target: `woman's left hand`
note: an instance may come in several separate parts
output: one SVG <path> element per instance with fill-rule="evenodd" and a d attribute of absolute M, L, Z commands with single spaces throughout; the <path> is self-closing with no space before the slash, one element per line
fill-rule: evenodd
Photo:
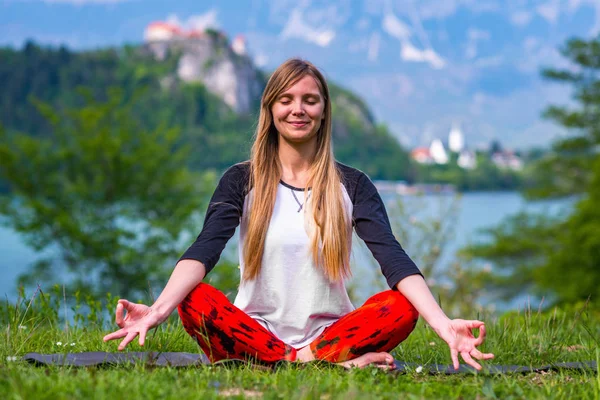
<path fill-rule="evenodd" d="M 482 369 L 481 365 L 472 358 L 480 360 L 486 360 L 494 358 L 493 353 L 483 353 L 476 348 L 484 342 L 486 333 L 484 322 L 475 320 L 470 320 L 454 319 L 443 325 L 435 332 L 447 343 L 450 348 L 451 356 L 455 370 L 459 368 L 458 354 L 460 354 L 464 361 L 469 365 L 478 370 Z M 475 337 L 472 332 L 473 329 L 479 329 L 479 336 Z"/>

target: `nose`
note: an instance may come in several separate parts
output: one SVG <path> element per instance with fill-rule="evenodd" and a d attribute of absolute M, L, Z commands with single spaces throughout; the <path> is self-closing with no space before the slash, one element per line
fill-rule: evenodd
<path fill-rule="evenodd" d="M 304 115 L 305 111 L 304 111 L 302 102 L 294 102 L 293 105 L 292 114 L 295 115 Z"/>

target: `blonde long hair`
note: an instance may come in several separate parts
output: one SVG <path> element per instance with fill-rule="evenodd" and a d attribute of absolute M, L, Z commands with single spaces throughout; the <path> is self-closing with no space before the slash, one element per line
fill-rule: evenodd
<path fill-rule="evenodd" d="M 249 210 L 248 226 L 244 246 L 244 280 L 254 280 L 260 272 L 268 226 L 271 219 L 282 171 L 278 155 L 279 135 L 274 125 L 271 109 L 280 94 L 308 74 L 315 79 L 325 103 L 324 118 L 317 134 L 317 146 L 316 153 L 309 172 L 309 177 L 305 190 L 306 199 L 309 187 L 313 192 L 305 210 L 310 226 L 317 229 L 310 229 L 310 247 L 314 264 L 321 268 L 330 281 L 334 282 L 351 275 L 349 262 L 351 239 L 348 217 L 345 212 L 340 175 L 335 162 L 332 147 L 331 116 L 331 101 L 328 87 L 324 77 L 312 63 L 298 59 L 290 59 L 278 67 L 270 77 L 262 96 L 260 113 L 250 160 L 250 188 L 254 191 Z"/>

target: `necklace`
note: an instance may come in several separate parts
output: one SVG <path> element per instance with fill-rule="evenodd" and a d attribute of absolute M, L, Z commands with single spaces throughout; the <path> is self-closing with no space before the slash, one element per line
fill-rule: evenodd
<path fill-rule="evenodd" d="M 310 198 L 311 192 L 309 192 L 304 202 L 305 203 L 301 203 L 297 197 L 294 190 L 292 189 L 290 189 L 295 200 L 299 206 L 298 211 L 297 209 L 298 214 L 302 209 L 307 200 Z"/>

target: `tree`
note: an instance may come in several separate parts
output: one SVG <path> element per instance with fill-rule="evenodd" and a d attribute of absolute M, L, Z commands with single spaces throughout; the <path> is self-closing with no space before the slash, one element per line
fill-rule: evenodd
<path fill-rule="evenodd" d="M 163 284 L 178 255 L 198 231 L 200 213 L 214 178 L 210 173 L 192 173 L 187 166 L 188 148 L 179 144 L 179 130 L 162 126 L 152 130 L 145 129 L 132 110 L 141 93 L 126 101 L 122 90 L 109 89 L 103 101 L 96 101 L 89 91 L 79 90 L 80 95 L 84 100 L 83 106 L 58 110 L 45 103 L 34 101 L 38 110 L 49 122 L 50 130 L 41 136 L 0 130 L 0 175 L 9 187 L 10 194 L 0 198 L 0 220 L 24 236 L 28 244 L 37 251 L 46 250 L 46 256 L 21 278 L 23 283 L 58 282 L 58 276 L 69 276 L 68 287 L 73 290 L 82 289 L 96 295 L 112 292 L 122 296 L 137 294 L 159 283 Z"/>
<path fill-rule="evenodd" d="M 187 165 L 196 170 L 213 169 L 221 171 L 235 163 L 248 159 L 260 101 L 259 95 L 251 99 L 252 111 L 245 115 L 238 114 L 217 95 L 213 93 L 201 82 L 184 82 L 177 78 L 177 64 L 184 51 L 180 43 L 169 46 L 165 60 L 156 60 L 146 46 L 126 46 L 73 52 L 65 48 L 42 47 L 29 41 L 21 51 L 0 47 L 0 120 L 8 132 L 16 131 L 34 135 L 42 135 L 50 129 L 47 122 L 29 101 L 32 96 L 56 107 L 81 107 L 81 98 L 76 93 L 75 88 L 81 86 L 89 88 L 97 99 L 103 98 L 107 87 L 117 86 L 123 89 L 127 98 L 140 86 L 148 87 L 146 94 L 136 102 L 134 111 L 145 129 L 153 131 L 159 124 L 176 125 L 182 129 L 181 142 L 201 148 L 205 151 L 191 153 Z M 413 180 L 412 168 L 407 153 L 385 127 L 377 125 L 366 104 L 356 95 L 330 82 L 330 89 L 333 105 L 334 145 L 336 156 L 341 162 L 348 163 L 368 173 L 372 179 Z M 214 53 L 229 54 L 226 40 L 221 36 L 212 43 Z M 268 77 L 258 69 L 255 80 L 246 82 L 251 86 L 257 85 L 264 88 Z M 0 193 L 7 190 L 0 180 Z M 231 62 L 237 62 L 236 55 Z"/>
<path fill-rule="evenodd" d="M 578 39 L 571 39 L 562 51 L 563 55 L 568 58 L 575 64 L 573 70 L 560 70 L 548 69 L 543 71 L 543 75 L 550 80 L 570 84 L 573 90 L 573 98 L 578 105 L 575 109 L 554 105 L 547 108 L 544 116 L 571 130 L 573 134 L 567 138 L 556 141 L 553 145 L 553 150 L 537 164 L 534 185 L 525 193 L 531 198 L 553 198 L 590 192 L 589 186 L 595 174 L 593 166 L 598 157 L 598 146 L 600 142 L 600 36 L 589 41 Z"/>
<path fill-rule="evenodd" d="M 501 269 L 494 284 L 512 285 L 513 289 L 531 287 L 539 294 L 550 294 L 558 302 L 574 302 L 584 300 L 590 297 L 597 302 L 600 297 L 600 207 L 600 159 L 598 150 L 600 143 L 600 36 L 590 40 L 574 39 L 568 41 L 561 53 L 574 64 L 567 70 L 548 69 L 542 72 L 546 78 L 571 85 L 576 108 L 553 105 L 545 111 L 544 116 L 573 131 L 572 136 L 556 141 L 552 147 L 552 151 L 537 161 L 526 195 L 533 199 L 544 199 L 578 195 L 573 211 L 568 215 L 559 216 L 551 219 L 544 215 L 521 214 L 504 221 L 499 227 L 489 230 L 491 241 L 487 243 L 477 244 L 465 249 L 465 253 L 473 257 L 491 260 Z"/>

